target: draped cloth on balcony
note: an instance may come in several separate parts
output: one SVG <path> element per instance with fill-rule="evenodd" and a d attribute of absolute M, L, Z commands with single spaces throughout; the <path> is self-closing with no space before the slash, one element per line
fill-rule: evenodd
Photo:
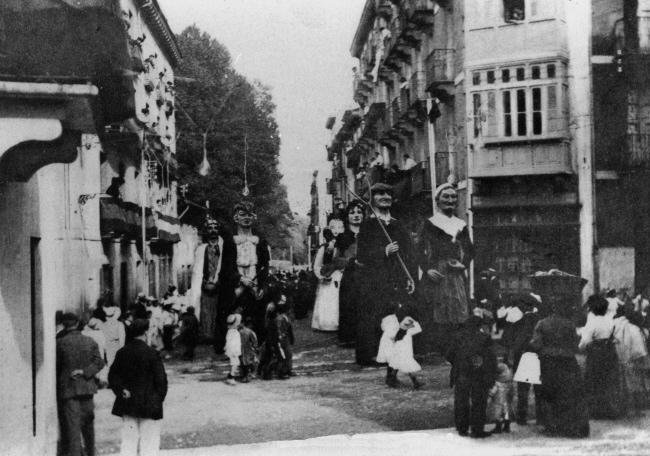
<path fill-rule="evenodd" d="M 141 206 L 128 202 L 124 202 L 118 199 L 110 197 L 105 197 L 100 199 L 100 231 L 103 238 L 110 238 L 141 239 L 142 235 L 142 211 Z M 157 237 L 158 231 L 155 224 L 152 212 L 150 208 L 145 208 L 145 235 L 147 240 Z"/>

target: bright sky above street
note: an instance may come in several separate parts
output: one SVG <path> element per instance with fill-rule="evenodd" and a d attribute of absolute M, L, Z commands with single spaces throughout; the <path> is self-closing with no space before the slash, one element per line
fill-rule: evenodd
<path fill-rule="evenodd" d="M 324 172 L 328 177 L 331 164 L 326 161 L 325 145 L 331 141 L 331 131 L 324 129 L 328 116 L 336 115 L 339 120 L 344 109 L 352 106 L 352 68 L 356 63 L 349 50 L 366 0 L 158 0 L 174 32 L 179 33 L 187 26 L 195 24 L 227 47 L 231 54 L 236 70 L 250 79 L 258 79 L 271 87 L 274 100 L 277 106 L 276 117 L 282 137 L 280 163 L 292 210 L 304 216 L 308 210 L 310 202 L 309 193 L 313 170 L 319 170 L 319 189 L 324 193 Z"/>

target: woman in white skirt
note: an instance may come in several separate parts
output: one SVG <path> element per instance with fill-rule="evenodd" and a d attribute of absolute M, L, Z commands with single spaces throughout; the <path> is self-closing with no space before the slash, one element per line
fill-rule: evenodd
<path fill-rule="evenodd" d="M 339 219 L 332 219 L 328 226 L 328 231 L 332 234 L 327 236 L 326 241 L 319 249 L 314 262 L 314 272 L 319 280 L 312 319 L 312 328 L 321 331 L 337 331 L 339 323 L 339 296 L 340 284 L 342 276 L 342 268 L 335 267 L 334 262 L 334 248 L 336 236 L 344 232 L 344 228 L 343 221 Z"/>
<path fill-rule="evenodd" d="M 412 317 L 405 317 L 400 324 L 395 339 L 395 344 L 392 351 L 389 362 L 389 367 L 393 369 L 392 374 L 392 378 L 388 385 L 395 387 L 397 384 L 397 372 L 401 371 L 408 374 L 412 381 L 414 389 L 419 389 L 423 384 L 416 378 L 415 373 L 421 370 L 421 366 L 415 360 L 413 354 L 413 346 L 412 337 L 422 332 L 421 326 Z"/>

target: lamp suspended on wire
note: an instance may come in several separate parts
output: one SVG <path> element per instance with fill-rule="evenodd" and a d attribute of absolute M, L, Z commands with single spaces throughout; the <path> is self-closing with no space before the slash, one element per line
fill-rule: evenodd
<path fill-rule="evenodd" d="M 244 187 L 242 191 L 242 195 L 246 197 L 250 195 L 250 191 L 248 187 L 247 176 L 247 154 L 248 150 L 247 135 L 245 135 L 244 140 Z"/>
<path fill-rule="evenodd" d="M 207 132 L 203 134 L 203 159 L 200 165 L 199 164 L 198 173 L 203 177 L 207 176 L 209 172 L 211 167 L 209 162 L 207 158 Z"/>

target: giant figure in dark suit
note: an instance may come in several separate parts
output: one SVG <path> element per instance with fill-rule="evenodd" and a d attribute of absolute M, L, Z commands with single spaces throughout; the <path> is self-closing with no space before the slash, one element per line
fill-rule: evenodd
<path fill-rule="evenodd" d="M 376 357 L 381 336 L 381 320 L 389 308 L 397 302 L 405 305 L 410 301 L 414 288 L 414 283 L 408 279 L 397 258 L 398 251 L 412 277 L 416 277 L 416 270 L 413 255 L 412 240 L 404 227 L 389 214 L 392 203 L 392 186 L 380 182 L 371 187 L 371 199 L 375 212 L 361 224 L 358 236 L 357 259 L 362 266 L 358 274 L 360 285 L 355 349 L 357 363 L 364 365 L 372 364 L 374 356 Z M 389 242 L 380 225 L 381 222 L 393 242 Z"/>

